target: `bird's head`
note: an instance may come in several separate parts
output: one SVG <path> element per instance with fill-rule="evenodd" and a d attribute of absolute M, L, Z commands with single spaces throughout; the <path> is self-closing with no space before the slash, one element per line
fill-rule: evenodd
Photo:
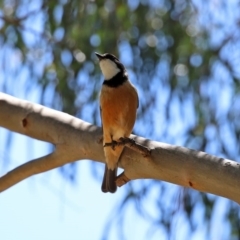
<path fill-rule="evenodd" d="M 113 55 L 108 53 L 102 54 L 102 55 L 96 52 L 97 53 L 95 53 L 99 60 L 99 64 L 102 72 L 104 76 L 105 80 L 109 80 L 113 78 L 115 76 L 120 72 L 124 74 L 125 73 L 125 69 L 123 65 L 119 60 L 118 58 L 117 58 Z"/>

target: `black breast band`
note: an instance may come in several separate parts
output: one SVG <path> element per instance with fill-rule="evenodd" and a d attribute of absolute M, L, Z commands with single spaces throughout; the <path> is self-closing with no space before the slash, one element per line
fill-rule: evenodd
<path fill-rule="evenodd" d="M 128 80 L 128 77 L 124 74 L 121 72 L 120 71 L 117 75 L 112 78 L 108 80 L 104 80 L 103 85 L 105 85 L 109 87 L 115 88 L 121 85 Z"/>

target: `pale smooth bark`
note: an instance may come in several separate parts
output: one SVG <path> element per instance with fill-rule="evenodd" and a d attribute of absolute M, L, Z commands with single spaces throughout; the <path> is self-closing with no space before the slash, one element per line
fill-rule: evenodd
<path fill-rule="evenodd" d="M 70 115 L 36 104 L 21 100 L 6 94 L 0 93 L 0 126 L 8 129 L 34 138 L 54 144 L 55 148 L 54 152 L 48 155 L 28 162 L 9 172 L 0 178 L 0 193 L 24 179 L 38 173 L 44 172 L 71 162 L 78 160 L 89 159 L 100 162 L 104 162 L 104 157 L 102 144 L 99 140 L 101 136 L 101 128 L 92 125 Z M 186 148 L 153 141 L 132 135 L 137 142 L 151 149 L 151 157 L 145 157 L 131 149 L 125 148 L 119 164 L 124 170 L 127 177 L 132 180 L 139 179 L 155 179 L 169 182 L 186 187 L 189 187 L 199 191 L 210 193 L 228 198 L 240 204 L 240 164 L 234 161 L 213 156 L 206 153 Z"/>

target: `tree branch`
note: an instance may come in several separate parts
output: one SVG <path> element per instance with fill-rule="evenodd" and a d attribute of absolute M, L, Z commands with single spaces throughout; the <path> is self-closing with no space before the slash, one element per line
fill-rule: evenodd
<path fill-rule="evenodd" d="M 18 99 L 2 93 L 0 93 L 0 126 L 19 133 L 44 141 L 54 144 L 56 147 L 53 153 L 26 163 L 14 169 L 0 178 L 0 192 L 5 190 L 22 180 L 35 174 L 50 170 L 76 160 L 89 159 L 101 162 L 105 162 L 103 151 L 103 147 L 98 138 L 102 133 L 101 128 L 95 126 L 62 112 L 56 111 L 43 106 Z M 240 164 L 233 161 L 213 156 L 206 153 L 186 148 L 148 140 L 138 136 L 130 135 L 136 142 L 151 150 L 151 155 L 146 157 L 126 147 L 118 165 L 124 169 L 123 179 L 117 180 L 118 185 L 122 185 L 129 180 L 142 179 L 157 179 L 192 188 L 196 190 L 210 193 L 228 198 L 240 204 Z"/>
<path fill-rule="evenodd" d="M 114 141 L 110 143 L 104 143 L 106 144 L 102 147 L 110 147 L 115 148 L 113 147 L 123 145 L 135 151 L 140 153 L 141 154 L 145 157 L 149 157 L 151 153 L 150 149 L 140 144 L 136 143 L 133 139 L 129 138 L 123 138 L 123 137 L 118 140 L 120 141 Z"/>

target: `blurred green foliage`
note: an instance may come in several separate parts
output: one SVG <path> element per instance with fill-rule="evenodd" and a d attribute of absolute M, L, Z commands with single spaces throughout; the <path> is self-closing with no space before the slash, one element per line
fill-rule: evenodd
<path fill-rule="evenodd" d="M 109 52 L 117 55 L 127 68 L 131 79 L 138 89 L 140 100 L 140 106 L 134 132 L 155 140 L 181 145 L 239 161 L 240 120 L 240 27 L 239 4 L 234 1 L 227 3 L 223 1 L 152 0 L 114 1 L 96 1 L 60 0 L 56 1 L 36 0 L 0 0 L 0 46 L 1 50 L 0 63 L 0 90 L 17 96 L 19 85 L 24 86 L 26 96 L 38 86 L 41 90 L 39 101 L 43 104 L 63 111 L 100 125 L 98 106 L 98 96 L 101 85 L 102 78 L 94 52 Z M 212 219 L 219 198 L 214 196 L 176 187 L 170 189 L 166 183 L 146 180 L 128 184 L 118 211 L 120 221 L 130 202 L 135 202 L 135 206 L 140 215 L 149 218 L 149 225 L 153 232 L 160 226 L 164 228 L 170 239 L 174 232 L 173 219 L 185 216 L 191 229 L 189 236 L 194 233 L 200 223 L 204 220 L 209 233 L 213 224 Z M 239 229 L 240 216 L 239 207 L 229 201 L 226 205 L 225 218 L 231 230 L 227 239 L 240 239 Z M 74 163 L 60 169 L 62 176 L 74 183 L 76 177 L 76 169 Z M 146 207 L 146 198 L 148 203 L 158 206 L 159 214 L 151 215 Z M 202 218 L 196 219 L 196 209 L 200 204 L 203 208 Z M 180 207 L 171 203 L 178 202 Z"/>

